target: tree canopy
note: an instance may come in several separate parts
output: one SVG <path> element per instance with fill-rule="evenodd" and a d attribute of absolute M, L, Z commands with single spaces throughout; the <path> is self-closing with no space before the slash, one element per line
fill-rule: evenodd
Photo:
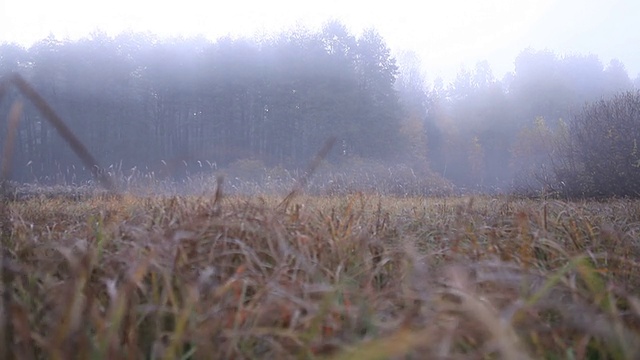
<path fill-rule="evenodd" d="M 0 76 L 18 71 L 44 96 L 104 166 L 180 174 L 205 162 L 222 168 L 247 159 L 268 167 L 303 168 L 329 136 L 337 136 L 337 144 L 326 160 L 331 163 L 352 163 L 355 158 L 385 164 L 404 163 L 444 177 L 460 188 L 501 191 L 509 189 L 535 169 L 545 166 L 546 147 L 532 137 L 547 127 L 551 132 L 590 102 L 598 101 L 632 89 L 639 79 L 631 80 L 621 62 L 614 59 L 605 66 L 596 55 L 558 55 L 548 51 L 524 50 L 514 61 L 515 71 L 498 80 L 486 61 L 464 70 L 448 85 L 438 78 L 429 85 L 419 59 L 411 53 L 402 54 L 398 62 L 381 36 L 373 28 L 355 36 L 341 22 L 330 21 L 317 31 L 301 28 L 261 38 L 223 38 L 213 41 L 202 38 L 159 39 L 147 34 L 129 33 L 111 37 L 100 32 L 80 41 L 60 41 L 49 37 L 27 49 L 11 44 L 0 45 Z M 34 108 L 26 106 L 18 133 L 14 177 L 18 181 L 76 182 L 90 173 L 79 171 L 80 162 Z M 7 114 L 11 103 L 21 95 L 11 90 L 0 104 L 0 114 Z M 5 137 L 6 123 L 0 123 L 0 136 Z"/>
<path fill-rule="evenodd" d="M 330 155 L 334 161 L 341 156 L 359 156 L 383 160 L 397 155 L 400 114 L 398 100 L 394 89 L 397 67 L 388 47 L 377 31 L 369 30 L 356 39 L 340 22 L 330 22 L 318 33 L 300 29 L 264 39 L 225 38 L 212 42 L 200 38 L 161 40 L 142 34 L 125 34 L 114 38 L 98 33 L 87 39 L 75 42 L 45 39 L 26 50 L 13 45 L 1 45 L 0 74 L 18 71 L 37 88 L 104 164 L 120 164 L 124 167 L 147 166 L 170 160 L 182 161 L 209 160 L 223 166 L 240 159 L 257 159 L 268 165 L 294 167 L 305 165 L 328 137 L 337 135 L 341 150 Z M 19 164 L 30 164 L 29 172 L 36 176 L 55 173 L 77 164 L 72 155 L 34 109 L 27 109 L 19 133 Z M 27 170 L 18 166 L 17 177 L 25 178 Z M 4 100 L 2 109 L 5 114 L 9 103 Z"/>

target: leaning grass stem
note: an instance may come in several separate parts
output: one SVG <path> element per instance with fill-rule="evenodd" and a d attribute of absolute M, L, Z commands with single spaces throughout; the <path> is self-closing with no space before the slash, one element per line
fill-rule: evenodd
<path fill-rule="evenodd" d="M 197 293 L 193 287 L 189 287 L 186 291 L 183 307 L 176 315 L 176 320 L 174 330 L 173 328 L 171 339 L 166 351 L 164 358 L 167 360 L 179 357 L 179 350 L 184 343 L 187 331 L 187 327 L 191 318 L 195 302 L 197 301 Z"/>

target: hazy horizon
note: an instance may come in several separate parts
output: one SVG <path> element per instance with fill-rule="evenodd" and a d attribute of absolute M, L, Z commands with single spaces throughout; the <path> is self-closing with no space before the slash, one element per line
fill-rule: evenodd
<path fill-rule="evenodd" d="M 251 1 L 239 1 L 214 7 L 204 5 L 197 1 L 184 0 L 179 8 L 167 2 L 151 2 L 147 1 L 127 2 L 119 0 L 108 3 L 89 4 L 75 0 L 65 0 L 51 3 L 34 0 L 16 1 L 3 0 L 0 4 L 0 42 L 11 42 L 27 47 L 51 35 L 60 40 L 85 38 L 98 31 L 114 36 L 124 32 L 149 32 L 160 37 L 189 36 L 200 35 L 212 40 L 225 36 L 244 37 L 282 32 L 297 27 L 316 29 L 331 19 L 340 20 L 355 34 L 374 27 L 381 34 L 394 54 L 398 56 L 405 52 L 415 53 L 422 63 L 428 82 L 440 77 L 448 84 L 462 68 L 471 69 L 480 61 L 488 61 L 495 77 L 501 79 L 505 73 L 513 71 L 515 57 L 525 49 L 550 50 L 559 55 L 596 54 L 605 66 L 613 59 L 618 59 L 625 65 L 630 77 L 635 79 L 640 73 L 640 55 L 633 47 L 640 39 L 640 26 L 635 21 L 640 15 L 640 4 L 630 1 L 620 0 L 608 2 L 568 0 L 519 1 L 497 0 L 480 3 L 472 1 L 458 0 L 417 9 L 409 1 L 395 1 L 393 6 L 356 1 L 345 4 L 337 1 L 301 4 L 292 1 L 282 0 L 266 3 Z"/>

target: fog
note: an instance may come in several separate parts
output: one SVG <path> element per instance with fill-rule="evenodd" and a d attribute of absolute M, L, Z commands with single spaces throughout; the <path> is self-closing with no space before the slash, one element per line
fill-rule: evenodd
<path fill-rule="evenodd" d="M 419 55 L 430 82 L 440 77 L 447 83 L 453 80 L 461 67 L 473 68 L 478 61 L 488 61 L 498 79 L 515 70 L 513 60 L 523 49 L 550 50 L 558 54 L 597 54 L 605 64 L 614 58 L 622 61 L 634 79 L 640 72 L 640 54 L 634 47 L 640 40 L 640 28 L 636 20 L 640 17 L 640 3 L 629 0 L 602 1 L 598 0 L 490 0 L 486 1 L 460 0 L 441 2 L 428 2 L 418 9 L 414 1 L 398 0 L 392 4 L 374 1 L 340 1 L 336 0 L 299 2 L 290 0 L 257 1 L 249 0 L 211 4 L 197 0 L 183 0 L 178 4 L 168 0 L 102 1 L 59 0 L 54 2 L 40 0 L 0 1 L 0 42 L 13 42 L 28 47 L 49 36 L 59 40 L 79 40 L 99 31 L 112 36 L 128 32 L 152 33 L 160 37 L 186 37 L 201 36 L 211 41 L 223 37 L 250 37 L 276 34 L 302 27 L 317 31 L 329 20 L 335 19 L 343 23 L 352 34 L 358 35 L 367 29 L 374 28 L 383 36 L 395 57 L 408 50 Z"/>
<path fill-rule="evenodd" d="M 463 9 L 457 15 L 479 27 L 475 38 L 469 26 L 450 36 L 448 44 L 427 41 L 440 33 L 416 33 L 404 40 L 401 11 L 392 10 L 394 22 L 351 16 L 343 8 L 336 19 L 315 18 L 263 31 L 248 28 L 230 36 L 202 34 L 195 28 L 185 34 L 157 34 L 135 31 L 95 30 L 90 34 L 53 34 L 36 40 L 11 38 L 6 30 L 0 50 L 0 77 L 16 72 L 34 86 L 119 186 L 131 189 L 198 193 L 214 187 L 217 176 L 225 176 L 227 189 L 241 193 L 286 192 L 300 179 L 327 138 L 336 137 L 336 143 L 314 172 L 308 191 L 317 194 L 375 191 L 403 196 L 461 193 L 500 193 L 543 188 L 548 171 L 551 135 L 571 121 L 587 103 L 607 99 L 640 86 L 640 54 L 631 50 L 639 33 L 629 26 L 638 5 L 617 1 L 603 8 L 586 1 L 577 17 L 559 18 L 578 9 L 565 3 L 546 2 L 543 6 L 526 5 L 532 16 L 525 27 L 513 28 L 516 19 L 498 18 L 503 26 L 482 23 L 494 15 L 509 16 L 516 8 L 480 11 L 474 16 Z M 43 116 L 28 100 L 19 124 L 11 177 L 15 182 L 45 185 L 82 185 L 92 182 L 91 173 Z M 7 82 L 5 95 L 0 100 L 0 114 L 5 117 L 14 102 L 25 97 Z M 6 122 L 1 122 L 0 139 L 7 136 Z M 414 14 L 404 20 L 415 21 Z"/>

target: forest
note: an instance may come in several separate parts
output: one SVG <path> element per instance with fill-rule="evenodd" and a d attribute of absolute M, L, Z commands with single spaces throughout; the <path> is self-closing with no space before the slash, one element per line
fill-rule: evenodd
<path fill-rule="evenodd" d="M 275 35 L 250 38 L 224 38 L 213 41 L 202 38 L 159 39 L 150 34 L 130 33 L 110 37 L 101 32 L 79 41 L 59 41 L 49 37 L 27 49 L 13 44 L 0 45 L 0 74 L 19 73 L 37 89 L 104 167 L 124 175 L 136 172 L 177 179 L 196 173 L 240 168 L 245 174 L 257 169 L 303 169 L 328 137 L 335 136 L 338 141 L 326 159 L 327 166 L 363 173 L 376 166 L 402 182 L 407 172 L 391 171 L 402 163 L 413 175 L 438 180 L 463 191 L 501 192 L 538 190 L 567 180 L 558 178 L 557 160 L 549 159 L 558 131 L 571 126 L 586 105 L 638 88 L 639 77 L 632 81 L 621 62 L 614 59 L 605 65 L 596 55 L 561 55 L 545 50 L 524 49 L 514 61 L 515 71 L 498 80 L 485 60 L 471 69 L 462 68 L 452 82 L 428 78 L 416 56 L 408 52 L 394 56 L 382 37 L 373 28 L 355 36 L 342 23 L 332 20 L 317 32 L 302 28 Z M 77 158 L 33 106 L 26 106 L 19 127 L 13 179 L 19 182 L 78 184 L 90 178 Z M 13 88 L 0 104 L 0 114 L 8 114 L 11 103 L 21 95 Z M 0 137 L 5 137 L 6 123 L 1 122 Z"/>

